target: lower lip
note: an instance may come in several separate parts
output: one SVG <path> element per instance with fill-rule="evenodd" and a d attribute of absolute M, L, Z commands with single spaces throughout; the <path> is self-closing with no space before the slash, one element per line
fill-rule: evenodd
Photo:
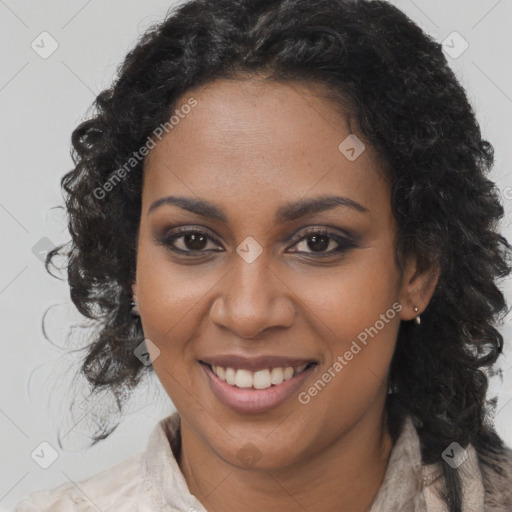
<path fill-rule="evenodd" d="M 200 364 L 203 370 L 206 374 L 211 388 L 216 397 L 224 404 L 239 413 L 262 413 L 270 410 L 280 405 L 297 393 L 304 382 L 311 374 L 318 365 L 313 365 L 298 375 L 289 379 L 278 385 L 273 385 L 267 389 L 258 390 L 251 388 L 241 388 L 229 385 L 214 374 L 209 366 L 201 362 Z"/>

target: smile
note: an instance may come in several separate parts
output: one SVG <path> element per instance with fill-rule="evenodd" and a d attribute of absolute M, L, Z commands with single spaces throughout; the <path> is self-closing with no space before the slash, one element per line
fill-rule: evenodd
<path fill-rule="evenodd" d="M 222 380 L 233 386 L 240 388 L 265 389 L 275 385 L 279 385 L 303 372 L 309 365 L 305 364 L 298 367 L 278 367 L 256 371 L 252 371 L 243 369 L 236 369 L 229 367 L 215 366 L 211 366 L 213 372 Z"/>
<path fill-rule="evenodd" d="M 240 368 L 210 364 L 200 361 L 200 365 L 206 375 L 210 388 L 217 399 L 234 411 L 241 413 L 262 413 L 278 407 L 298 392 L 306 379 L 310 376 L 318 364 L 314 362 L 303 363 L 297 366 L 277 366 L 260 369 L 250 370 L 246 368 Z"/>

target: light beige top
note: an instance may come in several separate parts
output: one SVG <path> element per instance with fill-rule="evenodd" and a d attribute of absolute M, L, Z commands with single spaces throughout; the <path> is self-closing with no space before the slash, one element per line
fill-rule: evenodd
<path fill-rule="evenodd" d="M 207 512 L 201 503 L 190 492 L 184 477 L 177 463 L 174 453 L 178 453 L 180 441 L 180 417 L 176 412 L 158 422 L 150 436 L 146 450 L 92 477 L 77 483 L 78 488 L 69 481 L 50 491 L 35 491 L 16 506 L 14 512 L 180 512 Z M 392 449 L 383 482 L 368 512 L 446 512 L 446 508 L 436 496 L 434 488 L 442 483 L 437 465 L 424 466 L 421 462 L 419 439 L 411 419 L 407 417 L 400 434 Z M 464 512 L 482 512 L 484 508 L 484 493 L 480 471 L 476 462 L 476 453 L 470 445 L 467 449 L 468 458 L 461 465 L 464 495 Z"/>

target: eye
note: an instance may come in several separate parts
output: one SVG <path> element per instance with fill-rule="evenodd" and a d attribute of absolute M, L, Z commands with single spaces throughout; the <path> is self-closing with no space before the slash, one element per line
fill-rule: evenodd
<path fill-rule="evenodd" d="M 315 228 L 302 233 L 296 237 L 292 247 L 296 247 L 289 252 L 301 253 L 320 258 L 334 255 L 345 251 L 356 246 L 355 241 L 348 236 L 343 236 L 325 229 Z M 224 252 L 220 245 L 207 231 L 197 228 L 188 228 L 177 228 L 164 235 L 158 242 L 172 252 L 191 257 L 200 256 L 210 252 Z"/>
<path fill-rule="evenodd" d="M 199 229 L 183 228 L 179 228 L 165 235 L 159 242 L 161 244 L 165 246 L 169 249 L 175 252 L 182 253 L 193 256 L 195 252 L 199 255 L 205 252 L 219 252 L 223 250 L 208 248 L 209 243 L 218 247 L 216 240 L 205 231 Z"/>
<path fill-rule="evenodd" d="M 330 256 L 339 253 L 356 246 L 355 242 L 349 238 L 326 230 L 317 228 L 309 230 L 298 238 L 294 245 L 294 246 L 300 248 L 301 246 L 303 250 L 294 250 L 291 252 L 297 252 L 311 255 L 314 257 L 321 257 Z"/>

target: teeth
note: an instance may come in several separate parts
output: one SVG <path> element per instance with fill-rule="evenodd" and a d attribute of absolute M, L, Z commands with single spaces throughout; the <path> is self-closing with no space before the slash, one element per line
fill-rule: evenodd
<path fill-rule="evenodd" d="M 270 371 L 267 369 L 263 370 L 257 371 L 253 373 L 253 381 L 252 386 L 256 389 L 266 389 L 272 385 Z"/>
<path fill-rule="evenodd" d="M 273 368 L 271 372 L 271 383 L 275 385 L 281 384 L 284 380 L 284 369 L 282 368 Z"/>
<path fill-rule="evenodd" d="M 278 367 L 270 369 L 259 370 L 255 372 L 243 369 L 236 370 L 232 368 L 226 368 L 218 366 L 212 366 L 212 371 L 222 380 L 233 386 L 244 388 L 265 389 L 273 385 L 279 385 L 302 372 L 308 365 L 306 364 L 299 367 Z"/>
<path fill-rule="evenodd" d="M 227 383 L 233 386 L 235 385 L 235 381 L 236 373 L 234 369 L 232 368 L 226 368 L 225 375 L 225 379 Z"/>
<path fill-rule="evenodd" d="M 235 381 L 235 385 L 238 387 L 243 388 L 247 388 L 252 387 L 253 383 L 253 375 L 250 371 L 241 369 L 236 371 Z"/>
<path fill-rule="evenodd" d="M 295 368 L 294 369 L 294 375 L 296 375 L 302 372 L 308 365 L 309 364 L 305 364 L 299 367 Z"/>

